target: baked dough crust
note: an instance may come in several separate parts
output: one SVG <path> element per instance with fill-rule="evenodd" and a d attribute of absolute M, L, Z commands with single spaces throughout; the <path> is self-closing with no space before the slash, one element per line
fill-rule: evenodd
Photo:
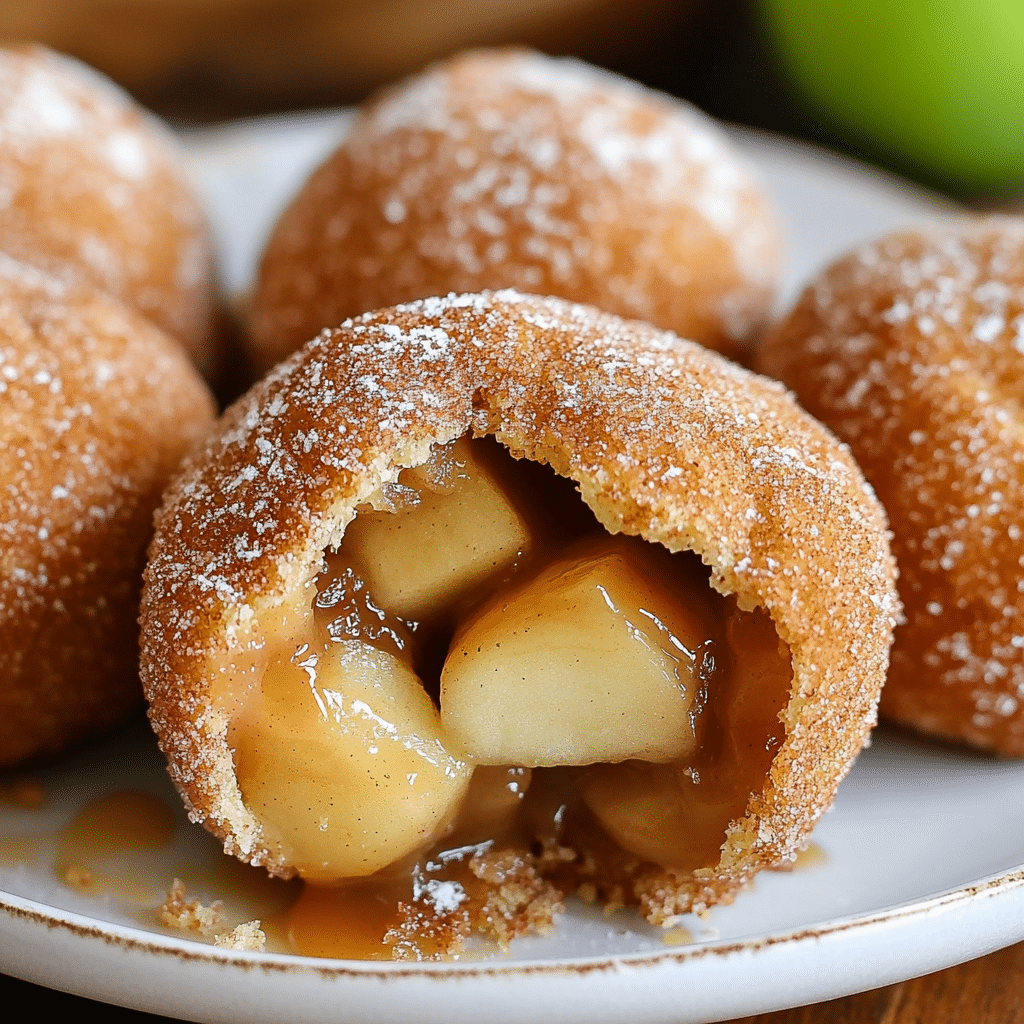
<path fill-rule="evenodd" d="M 0 49 L 0 251 L 64 280 L 102 289 L 139 312 L 181 343 L 209 380 L 219 360 L 212 247 L 204 213 L 188 182 L 176 142 L 170 132 L 113 83 L 81 63 L 36 45 Z"/>
<path fill-rule="evenodd" d="M 316 171 L 283 215 L 264 254 L 252 310 L 253 361 L 264 371 L 323 329 L 368 310 L 438 294 L 508 287 L 585 302 L 625 317 L 642 319 L 735 357 L 768 316 L 781 272 L 781 230 L 760 186 L 715 122 L 687 104 L 584 64 L 519 50 L 466 52 L 383 94 L 360 109 L 342 146 Z"/>
<path fill-rule="evenodd" d="M 236 785 L 227 734 L 231 710 L 212 698 L 220 663 L 244 648 L 247 625 L 319 574 L 325 549 L 338 545 L 357 508 L 406 467 L 424 463 L 431 447 L 469 432 L 494 435 L 516 455 L 543 462 L 578 483 L 583 498 L 607 529 L 697 553 L 711 566 L 714 587 L 736 595 L 741 608 L 766 607 L 792 653 L 795 675 L 785 717 L 786 735 L 761 792 L 751 795 L 746 816 L 732 824 L 719 861 L 693 874 L 654 871 L 636 884 L 645 913 L 653 920 L 727 898 L 757 871 L 795 858 L 872 727 L 898 606 L 883 515 L 848 452 L 796 406 L 780 387 L 673 335 L 583 306 L 506 291 L 426 300 L 358 317 L 318 336 L 229 410 L 214 437 L 188 461 L 159 511 L 142 606 L 142 670 L 153 723 L 192 815 L 222 838 L 229 852 L 284 876 L 291 870 L 268 851 Z"/>
<path fill-rule="evenodd" d="M 897 629 L 890 671 L 881 704 L 882 714 L 921 731 L 1008 755 L 1024 756 L 1024 548 L 1021 519 L 1024 508 L 1024 443 L 1021 436 L 1020 380 L 1024 379 L 1024 221 L 1006 218 L 966 223 L 940 231 L 903 233 L 883 238 L 838 261 L 809 286 L 786 321 L 768 338 L 758 356 L 760 369 L 792 386 L 807 409 L 848 442 L 890 517 L 907 621 Z"/>
<path fill-rule="evenodd" d="M 86 735 L 113 725 L 142 702 L 137 673 L 138 600 L 152 515 L 167 480 L 185 451 L 209 426 L 216 414 L 211 396 L 181 347 L 143 318 L 103 293 L 66 284 L 0 255 L 0 697 L 0 766 L 55 753 Z"/>

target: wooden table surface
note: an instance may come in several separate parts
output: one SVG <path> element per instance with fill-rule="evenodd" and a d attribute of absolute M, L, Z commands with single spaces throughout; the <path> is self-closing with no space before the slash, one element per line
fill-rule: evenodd
<path fill-rule="evenodd" d="M 1024 942 L 974 961 L 917 979 L 864 993 L 807 1007 L 744 1018 L 734 1024 L 1017 1024 L 1024 1021 Z"/>
<path fill-rule="evenodd" d="M 1024 942 L 974 961 L 924 977 L 861 994 L 801 1008 L 743 1018 L 731 1024 L 1024 1024 Z M 0 975 L 0 1005 L 30 1007 L 33 1016 L 57 1019 L 86 1019 L 77 1016 L 60 1018 L 57 1014 L 81 1014 L 88 1009 L 98 1009 L 105 1024 L 138 1024 L 168 1020 L 164 1017 L 91 1003 L 87 1000 L 44 989 Z M 25 996 L 24 1002 L 16 1001 L 17 996 Z"/>

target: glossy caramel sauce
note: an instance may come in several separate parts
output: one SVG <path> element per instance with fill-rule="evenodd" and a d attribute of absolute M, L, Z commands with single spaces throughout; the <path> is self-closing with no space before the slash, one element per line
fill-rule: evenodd
<path fill-rule="evenodd" d="M 126 896 L 142 898 L 149 892 L 147 882 L 128 867 L 124 856 L 164 848 L 172 842 L 176 828 L 174 814 L 164 801 L 150 793 L 132 790 L 123 790 L 101 796 L 83 808 L 57 836 L 54 872 L 65 885 L 89 895 L 111 892 Z"/>
<path fill-rule="evenodd" d="M 384 942 L 385 936 L 397 919 L 400 893 L 391 891 L 387 885 L 375 882 L 328 887 L 307 885 L 294 905 L 283 915 L 280 923 L 284 930 L 290 947 L 301 955 L 346 959 L 386 960 L 391 958 L 391 950 Z"/>
<path fill-rule="evenodd" d="M 61 835 L 61 852 L 66 859 L 87 862 L 108 858 L 130 851 L 157 848 L 167 845 L 173 838 L 176 826 L 173 812 L 161 798 L 147 792 L 122 790 L 102 796 L 79 812 Z"/>
<path fill-rule="evenodd" d="M 674 927 L 664 931 L 662 937 L 664 943 L 670 946 L 691 944 L 694 940 L 693 934 L 690 930 L 683 927 Z"/>
<path fill-rule="evenodd" d="M 163 925 L 176 932 L 183 930 L 161 913 L 176 880 L 181 878 L 189 900 L 216 910 L 216 928 L 205 932 L 192 926 L 185 929 L 193 937 L 218 940 L 240 923 L 262 917 L 267 949 L 279 952 L 294 951 L 283 922 L 287 912 L 303 893 L 303 882 L 274 879 L 263 870 L 222 855 L 196 856 L 192 841 L 180 826 L 181 808 L 152 793 L 126 789 L 105 793 L 85 802 L 67 824 L 54 828 L 52 809 L 37 819 L 30 813 L 22 817 L 28 834 L 0 837 L 0 866 L 9 867 L 33 865 L 35 870 L 50 870 L 63 886 L 86 898 L 105 900 L 111 908 L 148 928 Z M 46 791 L 38 782 L 15 779 L 4 783 L 4 790 L 31 797 L 14 803 L 23 811 L 41 811 L 46 803 Z"/>
<path fill-rule="evenodd" d="M 804 850 L 800 851 L 792 865 L 791 870 L 801 871 L 823 866 L 828 860 L 828 856 L 825 850 L 818 843 L 811 842 Z"/>
<path fill-rule="evenodd" d="M 449 928 L 462 929 L 468 938 L 467 918 L 481 907 L 488 896 L 488 887 L 478 876 L 478 859 L 505 848 L 527 848 L 533 840 L 527 817 L 521 814 L 533 772 L 526 768 L 481 766 L 475 770 L 468 794 L 457 818 L 442 840 L 425 850 L 367 878 L 350 879 L 333 886 L 306 883 L 300 898 L 274 924 L 285 932 L 291 949 L 304 955 L 386 960 L 394 958 L 396 946 L 402 946 L 405 959 L 434 959 L 453 952 Z M 418 914 L 443 920 L 440 930 L 401 931 L 403 917 Z"/>
<path fill-rule="evenodd" d="M 506 848 L 523 852 L 554 887 L 568 894 L 582 887 L 605 903 L 632 902 L 630 880 L 640 862 L 689 871 L 715 862 L 730 822 L 743 815 L 751 793 L 759 792 L 785 732 L 778 716 L 789 699 L 792 663 L 766 612 L 745 612 L 707 586 L 707 571 L 692 553 L 674 554 L 634 538 L 608 539 L 570 483 L 535 463 L 515 461 L 492 439 L 471 441 L 473 455 L 514 505 L 512 514 L 489 494 L 465 498 L 496 521 L 495 541 L 458 538 L 466 553 L 438 563 L 453 582 L 441 601 L 383 575 L 387 570 L 373 563 L 375 529 L 397 529 L 403 518 L 429 507 L 439 542 L 453 529 L 444 502 L 459 486 L 462 447 L 443 449 L 424 467 L 405 471 L 383 497 L 384 508 L 361 510 L 337 554 L 329 554 L 296 643 L 284 638 L 264 677 L 262 698 L 251 699 L 232 725 L 239 782 L 247 803 L 309 880 L 297 901 L 270 923 L 296 952 L 313 955 L 385 960 L 399 954 L 427 959 L 453 947 L 445 927 L 466 933 L 466 910 L 487 900 L 487 858 Z M 642 601 L 629 633 L 645 650 L 656 648 L 672 663 L 692 738 L 681 755 L 660 755 L 660 764 L 628 756 L 617 763 L 474 765 L 473 751 L 454 745 L 437 712 L 446 657 L 472 622 L 484 621 L 489 609 L 508 607 L 558 558 L 592 559 L 592 551 L 622 553 L 648 584 L 688 611 L 691 633 L 670 629 Z M 416 799 L 412 833 L 399 835 L 377 860 L 355 851 L 362 839 L 345 840 L 341 862 L 353 864 L 348 879 L 329 885 L 340 802 L 354 783 L 337 782 L 329 748 L 370 720 L 368 770 L 393 764 L 404 781 L 399 796 L 385 795 L 384 825 L 366 824 L 365 829 L 387 828 L 406 811 L 387 811 L 389 799 Z M 415 680 L 436 707 L 391 696 L 396 718 L 348 711 L 395 674 Z M 338 649 L 351 652 L 367 681 L 355 696 L 336 693 L 326 667 Z M 296 749 L 295 734 L 317 779 L 300 778 L 291 789 L 281 790 L 279 763 L 265 761 Z M 426 735 L 444 739 L 450 763 L 430 753 L 440 773 L 423 782 L 419 766 Z M 311 817 L 299 838 L 273 822 L 283 802 Z M 441 920 L 441 931 L 403 927 L 418 914 L 424 922 Z M 395 738 L 403 733 L 394 753 L 377 754 L 377 746 Z M 404 557 L 430 547 L 419 536 Z M 605 594 L 609 606 L 618 616 L 621 600 Z M 385 591 L 401 614 L 376 598 Z"/>

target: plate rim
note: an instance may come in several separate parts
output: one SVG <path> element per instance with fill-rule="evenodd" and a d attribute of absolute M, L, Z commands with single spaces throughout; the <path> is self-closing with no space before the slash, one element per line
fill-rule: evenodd
<path fill-rule="evenodd" d="M 72 911 L 67 911 L 0 889 L 0 910 L 6 917 L 64 930 L 81 939 L 101 939 L 105 944 L 157 954 L 170 954 L 198 961 L 251 967 L 254 963 L 272 970 L 311 969 L 322 975 L 367 977 L 376 975 L 429 976 L 451 973 L 472 977 L 517 974 L 560 973 L 609 969 L 623 964 L 652 965 L 667 961 L 680 964 L 713 956 L 727 957 L 880 927 L 891 927 L 968 902 L 1024 889 L 1024 862 L 1012 868 L 924 898 L 910 900 L 865 913 L 845 915 L 817 925 L 804 926 L 741 939 L 703 940 L 659 950 L 615 954 L 520 960 L 512 962 L 469 960 L 412 962 L 351 960 L 284 953 L 231 950 L 185 937 L 106 921 Z M 1024 938 L 1024 919 L 1020 931 Z"/>

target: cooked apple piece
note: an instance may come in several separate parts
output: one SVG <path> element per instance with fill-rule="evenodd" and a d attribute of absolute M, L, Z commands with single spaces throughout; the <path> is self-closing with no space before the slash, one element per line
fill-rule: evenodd
<path fill-rule="evenodd" d="M 318 653 L 303 645 L 290 660 L 278 659 L 263 678 L 262 695 L 253 712 L 232 726 L 237 776 L 244 801 L 304 878 L 325 880 L 368 875 L 416 851 L 436 838 L 450 823 L 468 787 L 472 768 L 450 752 L 437 711 L 415 674 L 392 654 L 357 641 L 331 642 Z"/>
<path fill-rule="evenodd" d="M 722 799 L 717 787 L 704 787 L 680 762 L 657 765 L 631 761 L 623 764 L 597 766 L 583 784 L 582 795 L 585 803 L 606 831 L 620 847 L 646 860 L 663 866 L 687 869 L 713 862 L 725 838 L 725 829 L 731 819 L 742 812 L 747 796 Z"/>
<path fill-rule="evenodd" d="M 313 615 L 318 626 L 334 641 L 358 640 L 393 654 L 406 663 L 412 665 L 412 647 L 413 625 L 385 611 L 374 600 L 363 579 L 340 559 L 328 557 L 325 569 L 317 579 Z"/>
<path fill-rule="evenodd" d="M 720 721 L 705 723 L 701 757 L 692 762 L 685 757 L 666 765 L 636 763 L 597 766 L 589 772 L 582 786 L 583 801 L 618 845 L 644 859 L 666 866 L 687 869 L 714 861 L 730 822 L 744 815 L 749 795 L 761 791 L 775 752 L 784 737 L 784 727 L 778 716 L 788 701 L 792 677 L 791 653 L 779 638 L 770 617 L 759 608 L 751 612 L 733 611 L 725 624 L 726 654 L 715 683 L 719 693 Z M 698 770 L 700 762 L 714 762 L 714 771 Z"/>
<path fill-rule="evenodd" d="M 532 773 L 530 768 L 502 766 L 480 765 L 475 770 L 465 799 L 451 833 L 445 840 L 456 846 L 494 840 L 511 827 L 520 812 L 531 783 Z"/>
<path fill-rule="evenodd" d="M 408 470 L 401 483 L 414 489 L 394 512 L 361 512 L 348 527 L 340 554 L 364 581 L 378 606 L 411 622 L 427 619 L 485 578 L 510 567 L 527 553 L 532 542 L 526 521 L 509 498 L 496 475 L 474 449 L 466 436 L 450 445 L 450 458 L 431 460 L 444 471 L 430 474 Z"/>
<path fill-rule="evenodd" d="M 710 638 L 715 633 L 706 582 L 686 562 L 634 540 L 602 538 L 551 564 L 527 583 L 492 600 L 456 634 L 442 672 L 441 705 L 445 729 L 479 764 L 517 764 L 531 767 L 616 762 L 631 758 L 663 763 L 686 755 L 696 744 L 694 722 Z"/>

